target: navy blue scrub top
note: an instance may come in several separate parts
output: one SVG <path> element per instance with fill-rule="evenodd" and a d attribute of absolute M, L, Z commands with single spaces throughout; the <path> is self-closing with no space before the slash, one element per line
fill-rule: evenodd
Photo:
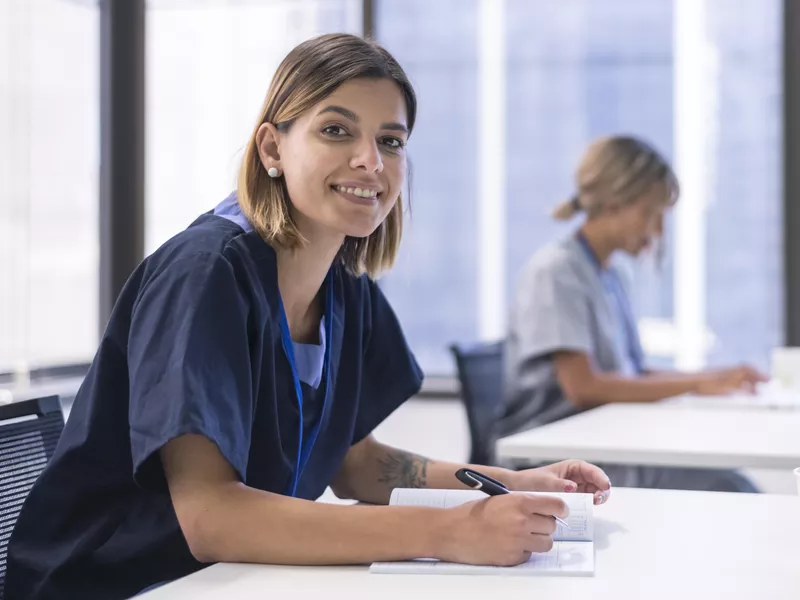
<path fill-rule="evenodd" d="M 300 418 L 293 374 L 282 341 L 280 322 L 282 311 L 274 250 L 257 235 L 228 218 L 206 213 L 150 256 L 133 273 L 120 295 L 54 455 L 25 502 L 10 542 L 5 597 L 34 600 L 126 598 L 153 584 L 178 578 L 205 567 L 192 557 L 173 510 L 157 450 L 169 441 L 184 434 L 201 434 L 213 441 L 247 486 L 290 495 L 297 465 Z M 316 499 L 331 482 L 351 445 L 366 437 L 383 420 L 421 387 L 422 375 L 391 308 L 378 286 L 367 278 L 354 276 L 336 263 L 325 283 L 332 288 L 328 346 L 331 361 L 316 391 L 304 381 L 304 431 L 319 425 L 318 437 L 297 485 L 296 497 Z M 330 399 L 327 410 L 320 410 L 323 395 Z"/>

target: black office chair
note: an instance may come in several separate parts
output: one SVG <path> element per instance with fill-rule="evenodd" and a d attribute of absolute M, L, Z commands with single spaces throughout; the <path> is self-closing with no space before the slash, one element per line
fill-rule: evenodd
<path fill-rule="evenodd" d="M 501 415 L 503 404 L 503 357 L 504 341 L 490 343 L 480 343 L 469 345 L 451 344 L 450 349 L 455 359 L 461 387 L 461 394 L 467 413 L 471 441 L 470 464 L 496 465 L 495 448 L 495 427 Z"/>
<path fill-rule="evenodd" d="M 64 427 L 64 419 L 58 395 L 22 401 L 0 406 L 0 600 L 4 597 L 7 549 L 10 536 L 25 499 L 33 484 L 51 457 Z"/>

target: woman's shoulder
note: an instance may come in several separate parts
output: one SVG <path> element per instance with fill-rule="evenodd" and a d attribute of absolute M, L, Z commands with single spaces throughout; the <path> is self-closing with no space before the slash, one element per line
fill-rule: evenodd
<path fill-rule="evenodd" d="M 570 237 L 546 245 L 533 253 L 523 269 L 523 276 L 528 278 L 549 277 L 556 277 L 583 272 L 585 266 L 580 253 L 580 247 L 576 240 Z"/>
<path fill-rule="evenodd" d="M 253 237 L 231 221 L 207 213 L 199 218 L 187 228 L 165 242 L 142 262 L 139 269 L 136 288 L 137 297 L 149 290 L 163 288 L 171 293 L 185 292 L 194 295 L 207 294 L 220 295 L 223 289 L 229 289 L 242 299 L 268 294 L 269 282 L 277 283 L 276 268 L 273 250 L 260 239 L 245 239 Z"/>
<path fill-rule="evenodd" d="M 161 262 L 168 264 L 174 261 L 196 257 L 223 256 L 231 242 L 243 235 L 244 231 L 239 226 L 227 219 L 208 213 L 199 217 L 185 229 L 181 231 L 161 244 L 148 258 L 151 262 Z"/>

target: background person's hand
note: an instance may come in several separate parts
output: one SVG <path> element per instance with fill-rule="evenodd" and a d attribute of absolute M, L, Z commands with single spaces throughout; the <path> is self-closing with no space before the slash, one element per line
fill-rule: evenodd
<path fill-rule="evenodd" d="M 754 394 L 758 384 L 768 381 L 768 377 L 748 365 L 738 366 L 738 367 L 709 371 L 701 374 L 697 389 L 697 393 L 701 395 L 726 395 L 740 392 Z"/>
<path fill-rule="evenodd" d="M 478 565 L 513 566 L 527 561 L 533 553 L 549 552 L 553 545 L 552 535 L 557 527 L 553 515 L 563 518 L 568 516 L 567 505 L 560 499 L 553 496 L 538 496 L 523 494 L 505 494 L 467 503 L 451 509 L 441 542 L 442 546 L 436 558 L 446 561 Z"/>

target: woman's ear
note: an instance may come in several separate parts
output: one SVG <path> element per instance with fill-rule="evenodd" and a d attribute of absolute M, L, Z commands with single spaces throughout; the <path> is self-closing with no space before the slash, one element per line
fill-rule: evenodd
<path fill-rule="evenodd" d="M 271 123 L 262 123 L 256 134 L 256 143 L 260 160 L 265 169 L 276 168 L 279 172 L 282 171 L 280 161 L 280 153 L 279 148 L 280 134 L 275 126 Z"/>

